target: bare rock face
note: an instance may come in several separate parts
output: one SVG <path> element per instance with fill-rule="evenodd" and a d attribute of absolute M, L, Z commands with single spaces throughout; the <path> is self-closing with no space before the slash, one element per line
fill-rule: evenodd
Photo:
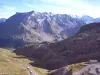
<path fill-rule="evenodd" d="M 75 34 L 83 24 L 86 24 L 83 21 L 77 18 L 74 18 L 66 14 L 57 14 L 47 13 L 45 12 L 43 13 L 31 11 L 31 12 L 18 13 L 18 12 L 14 15 L 9 18 L 2 24 L 0 24 L 0 38 L 5 38 L 20 39 L 26 42 L 43 41 L 49 41 L 49 42 L 53 41 L 57 40 L 55 41 L 66 39 L 67 37 Z"/>

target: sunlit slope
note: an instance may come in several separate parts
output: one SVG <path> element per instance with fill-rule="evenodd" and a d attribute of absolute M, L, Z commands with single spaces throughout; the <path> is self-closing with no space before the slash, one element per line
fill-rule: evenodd
<path fill-rule="evenodd" d="M 26 58 L 22 56 L 19 56 L 9 50 L 0 48 L 0 74 L 10 74 L 8 75 L 12 74 L 10 75 L 14 74 L 17 75 L 15 74 L 22 75 L 29 75 L 29 70 L 28 72 L 27 67 L 26 69 L 23 65 L 31 67 L 33 70 L 37 75 L 46 75 L 46 70 L 40 68 L 34 67 L 33 68 L 30 64 L 29 66 L 29 63 L 33 62 L 31 61 Z"/>

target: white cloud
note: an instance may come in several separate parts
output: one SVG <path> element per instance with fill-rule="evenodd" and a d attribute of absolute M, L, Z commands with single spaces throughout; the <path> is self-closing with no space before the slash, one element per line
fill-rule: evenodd
<path fill-rule="evenodd" d="M 26 3 L 22 3 L 29 8 L 33 8 L 34 7 L 33 4 Z"/>
<path fill-rule="evenodd" d="M 10 6 L 3 6 L 4 9 L 9 11 L 13 11 L 16 10 L 16 7 Z"/>
<path fill-rule="evenodd" d="M 2 12 L 0 10 L 0 14 L 3 14 L 1 15 L 0 16 L 0 18 L 8 18 L 14 14 L 16 13 L 14 12 L 10 12 L 6 11 Z"/>
<path fill-rule="evenodd" d="M 88 0 L 41 0 L 41 2 L 47 3 L 51 4 L 50 3 L 52 4 L 53 3 L 57 5 L 64 5 L 77 6 L 78 6 L 78 8 L 81 3 L 83 6 L 84 2 L 86 5 L 87 1 Z"/>
<path fill-rule="evenodd" d="M 44 3 L 48 3 L 46 4 L 53 5 L 51 4 L 57 5 L 57 8 L 55 10 L 56 13 L 63 13 L 61 14 L 65 13 L 73 15 L 80 15 L 85 14 L 89 15 L 93 17 L 100 17 L 100 8 L 92 5 L 88 3 L 88 0 L 40 0 Z M 59 10 L 58 11 L 58 9 L 59 9 Z M 60 10 L 62 11 L 59 11 Z"/>
<path fill-rule="evenodd" d="M 0 18 L 7 18 L 13 15 L 14 14 L 15 14 L 16 7 L 10 6 L 2 6 L 2 8 L 0 8 L 0 15 L 1 13 Z"/>
<path fill-rule="evenodd" d="M 23 0 L 23 4 L 22 5 L 24 4 L 24 8 L 26 8 L 24 10 L 28 11 L 33 10 L 43 12 L 43 11 L 46 12 L 46 11 L 49 12 L 57 13 L 66 14 L 77 15 L 81 16 L 82 14 L 86 14 L 91 16 L 94 17 L 100 17 L 100 13 L 99 15 L 100 11 L 100 8 L 92 5 L 88 3 L 88 0 L 40 0 L 40 4 L 35 4 L 34 0 L 30 2 L 28 1 L 30 0 Z M 13 12 L 17 10 L 16 7 L 10 6 L 3 6 L 4 9 L 0 9 L 0 13 L 1 11 L 4 12 L 8 12 L 6 13 L 10 12 Z M 27 7 L 28 8 L 25 7 L 26 5 Z M 0 14 L 2 14 L 1 12 Z"/>

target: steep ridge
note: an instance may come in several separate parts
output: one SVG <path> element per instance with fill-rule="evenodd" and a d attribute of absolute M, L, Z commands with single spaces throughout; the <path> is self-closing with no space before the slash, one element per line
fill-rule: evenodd
<path fill-rule="evenodd" d="M 26 12 L 20 13 L 18 12 L 14 15 L 9 18 L 4 22 L 0 24 L 0 38 L 3 39 L 11 39 L 24 41 L 21 43 L 26 42 L 36 42 L 49 41 L 49 42 L 53 41 L 57 41 L 65 39 L 69 36 L 71 36 L 75 34 L 79 29 L 81 26 L 85 24 L 83 21 L 77 18 L 74 18 L 69 15 L 65 14 L 56 14 L 44 12 L 43 13 L 31 11 L 30 12 Z"/>
<path fill-rule="evenodd" d="M 74 36 L 73 37 L 69 37 L 68 39 L 54 43 L 50 43 L 42 45 L 43 44 L 39 45 L 33 45 L 35 46 L 31 45 L 26 47 L 16 49 L 14 52 L 17 54 L 26 56 L 26 57 L 35 59 L 37 63 L 37 66 L 49 69 L 55 69 L 63 67 L 69 64 L 85 61 L 92 59 L 100 60 L 100 45 L 99 47 L 100 43 L 100 23 L 92 23 L 82 27 L 78 33 Z M 31 64 L 34 65 L 34 64 L 35 63 Z"/>
<path fill-rule="evenodd" d="M 100 49 L 99 51 L 100 47 L 99 44 L 100 40 L 99 42 L 100 38 L 100 23 L 93 23 L 89 24 L 85 26 L 83 26 L 77 34 L 73 37 L 71 37 L 67 39 L 57 43 L 53 44 L 51 44 L 50 48 L 52 48 L 52 50 L 59 52 L 60 52 L 61 55 L 66 57 L 67 59 L 67 61 L 71 62 L 69 63 L 74 62 L 79 62 L 91 59 L 97 59 L 99 60 L 100 55 L 99 57 Z"/>

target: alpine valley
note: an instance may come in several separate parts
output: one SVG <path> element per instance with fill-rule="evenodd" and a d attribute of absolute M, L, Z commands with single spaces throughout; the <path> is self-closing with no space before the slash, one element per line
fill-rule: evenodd
<path fill-rule="evenodd" d="M 67 14 L 56 14 L 49 12 L 39 12 L 31 11 L 29 12 L 18 12 L 7 19 L 3 18 L 0 19 L 0 75 L 6 74 L 9 75 L 17 75 L 15 74 L 22 75 L 100 75 L 100 22 L 100 18 L 94 18 L 87 15 L 83 15 L 82 17 L 69 15 Z"/>

